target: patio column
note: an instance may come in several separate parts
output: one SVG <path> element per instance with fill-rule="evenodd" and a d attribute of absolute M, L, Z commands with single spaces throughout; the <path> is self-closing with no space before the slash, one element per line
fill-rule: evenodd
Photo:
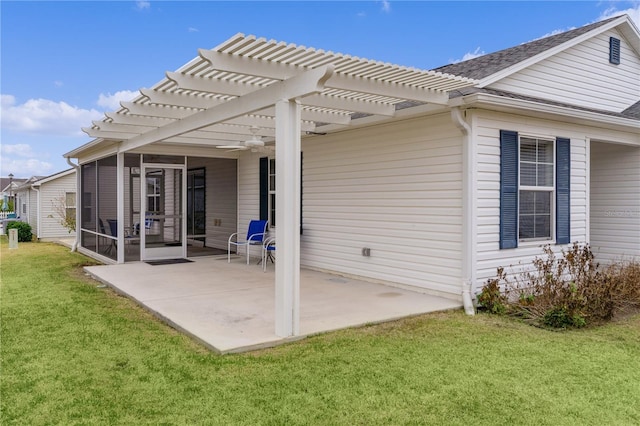
<path fill-rule="evenodd" d="M 117 188 L 116 208 L 117 228 L 117 263 L 125 263 L 124 225 L 124 152 L 118 152 L 116 155 L 117 162 L 116 167 L 116 172 L 117 176 L 116 180 Z"/>
<path fill-rule="evenodd" d="M 300 106 L 298 101 L 283 99 L 276 102 L 276 225 L 277 259 L 275 267 L 275 331 L 278 336 L 285 337 L 299 335 L 300 271 L 300 153 L 301 149 L 300 132 Z"/>

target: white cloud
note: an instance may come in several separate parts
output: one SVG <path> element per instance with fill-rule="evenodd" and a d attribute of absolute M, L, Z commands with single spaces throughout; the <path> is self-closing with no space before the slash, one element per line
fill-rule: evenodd
<path fill-rule="evenodd" d="M 61 81 L 59 80 L 55 80 L 57 81 L 54 81 L 54 86 L 57 87 L 61 87 L 65 84 Z"/>
<path fill-rule="evenodd" d="M 386 13 L 389 13 L 391 10 L 391 6 L 389 1 L 387 0 L 383 0 L 381 1 L 382 7 L 382 11 Z"/>
<path fill-rule="evenodd" d="M 130 101 L 140 94 L 138 91 L 121 90 L 113 94 L 109 93 L 105 95 L 106 94 L 100 94 L 97 103 L 97 105 L 109 110 L 116 110 L 120 108 L 120 101 Z"/>
<path fill-rule="evenodd" d="M 193 27 L 189 27 L 188 30 L 188 32 L 192 33 L 195 32 L 199 32 L 199 30 L 198 29 Z"/>
<path fill-rule="evenodd" d="M 136 7 L 139 11 L 140 10 L 150 9 L 150 2 L 148 1 L 139 0 L 141 1 L 136 1 Z"/>
<path fill-rule="evenodd" d="M 82 135 L 80 128 L 89 125 L 91 121 L 100 119 L 104 114 L 94 109 L 89 110 L 70 105 L 63 101 L 57 102 L 45 99 L 30 99 L 22 104 L 17 104 L 14 95 L 2 95 L 1 99 L 2 105 L 2 111 L 1 124 L 2 128 L 17 132 L 44 134 L 51 136 L 73 136 Z"/>
<path fill-rule="evenodd" d="M 465 53 L 461 59 L 456 59 L 450 60 L 450 63 L 457 63 L 476 58 L 482 56 L 486 54 L 485 51 L 481 50 L 480 51 L 480 47 L 477 47 L 473 52 L 469 52 Z"/>
<path fill-rule="evenodd" d="M 0 147 L 0 151 L 2 154 L 15 155 L 22 157 L 30 157 L 34 155 L 33 151 L 30 145 L 26 144 L 4 144 Z"/>
<path fill-rule="evenodd" d="M 597 20 L 598 21 L 606 19 L 624 14 L 628 14 L 636 26 L 640 27 L 640 1 L 634 1 L 632 7 L 622 10 L 617 10 L 616 7 L 611 7 L 604 11 L 601 15 Z"/>
<path fill-rule="evenodd" d="M 53 166 L 51 163 L 33 158 L 27 159 L 13 159 L 3 155 L 0 159 L 0 166 L 3 175 L 7 176 L 10 172 L 16 176 L 27 177 L 35 175 L 44 176 L 50 175 L 53 171 Z"/>
<path fill-rule="evenodd" d="M 631 2 L 634 6 L 623 10 L 619 10 L 614 6 L 607 9 L 593 22 L 597 22 L 617 16 L 625 14 L 629 15 L 631 19 L 636 26 L 640 27 L 640 1 Z M 542 36 L 530 41 L 534 41 L 561 33 L 575 29 L 576 27 L 572 27 L 561 29 L 557 29 L 543 35 Z"/>
<path fill-rule="evenodd" d="M 528 42 L 539 40 L 548 37 L 552 36 L 568 31 L 572 30 L 577 28 L 574 26 L 571 27 L 563 29 L 557 29 L 543 35 L 537 38 L 531 40 Z"/>

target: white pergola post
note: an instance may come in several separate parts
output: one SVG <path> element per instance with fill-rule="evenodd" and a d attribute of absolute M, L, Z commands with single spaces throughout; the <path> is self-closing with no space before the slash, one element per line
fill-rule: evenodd
<path fill-rule="evenodd" d="M 124 214 L 124 152 L 119 152 L 116 154 L 117 162 L 116 168 L 117 200 L 116 207 L 117 209 L 116 213 L 117 223 L 117 263 L 125 263 Z"/>
<path fill-rule="evenodd" d="M 276 102 L 276 227 L 277 257 L 275 268 L 275 329 L 276 335 L 284 337 L 299 335 L 300 273 L 300 154 L 301 150 L 300 131 L 300 104 L 294 100 L 283 99 Z"/>

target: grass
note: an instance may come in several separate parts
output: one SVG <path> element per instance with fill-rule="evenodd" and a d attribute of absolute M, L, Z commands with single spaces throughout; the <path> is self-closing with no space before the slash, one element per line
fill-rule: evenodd
<path fill-rule="evenodd" d="M 218 356 L 161 323 L 128 300 L 82 275 L 81 267 L 91 261 L 60 246 L 43 243 L 21 243 L 17 250 L 8 250 L 5 237 L 1 244 L 1 347 L 0 424 L 14 424 L 274 424 L 439 424 L 640 425 L 640 315 L 600 327 L 568 332 L 550 332 L 506 319 L 484 315 L 469 318 L 461 312 L 431 314 L 395 322 L 326 334 L 276 348 L 246 354 Z"/>

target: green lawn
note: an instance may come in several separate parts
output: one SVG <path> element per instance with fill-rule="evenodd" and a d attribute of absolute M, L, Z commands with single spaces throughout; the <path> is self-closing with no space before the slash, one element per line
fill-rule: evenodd
<path fill-rule="evenodd" d="M 402 321 L 326 334 L 272 349 L 247 354 L 218 356 L 164 325 L 130 301 L 86 278 L 80 268 L 91 261 L 62 247 L 44 243 L 21 243 L 18 250 L 9 250 L 4 237 L 1 247 L 1 424 L 323 424 L 423 424 L 640 425 L 640 315 L 604 327 L 568 332 L 550 332 L 486 314 L 468 318 L 461 312 L 426 315 Z"/>

